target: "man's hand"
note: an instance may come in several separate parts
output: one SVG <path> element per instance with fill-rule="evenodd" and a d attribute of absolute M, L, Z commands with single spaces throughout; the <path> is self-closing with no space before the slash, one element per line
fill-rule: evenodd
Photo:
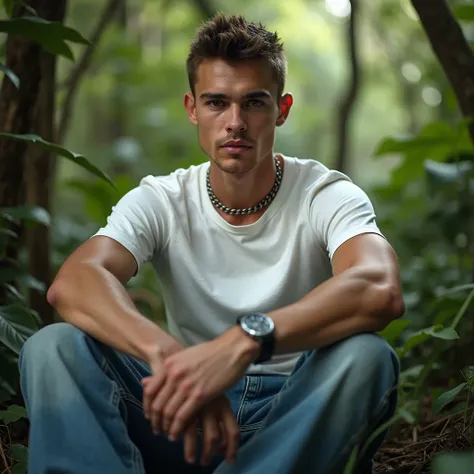
<path fill-rule="evenodd" d="M 214 453 L 225 454 L 226 459 L 229 463 L 234 461 L 239 446 L 240 438 L 240 432 L 234 415 L 230 407 L 229 401 L 225 395 L 219 395 L 199 411 L 198 418 L 184 431 L 184 454 L 187 462 L 193 464 L 196 462 L 197 449 L 197 428 L 199 419 L 202 432 L 202 444 L 201 465 L 208 466 Z"/>
<path fill-rule="evenodd" d="M 176 341 L 166 347 L 166 351 L 162 348 L 156 348 L 156 351 L 148 355 L 148 364 L 151 370 L 152 375 L 143 379 L 142 382 L 144 388 L 143 395 L 143 406 L 145 417 L 150 420 L 155 426 L 161 426 L 160 420 L 156 419 L 157 415 L 152 413 L 151 405 L 154 399 L 146 394 L 149 393 L 155 393 L 162 386 L 164 378 L 164 369 L 163 365 L 165 358 L 177 352 L 184 350 L 186 347 Z M 155 434 L 158 434 L 158 430 L 154 430 Z M 155 419 L 154 424 L 153 421 L 153 416 Z M 149 389 L 145 390 L 146 386 Z"/>
<path fill-rule="evenodd" d="M 222 393 L 236 383 L 244 374 L 248 366 L 257 356 L 260 349 L 258 343 L 249 338 L 239 327 L 234 327 L 216 339 L 177 352 L 166 358 L 162 363 L 160 369 L 155 372 L 150 382 L 144 380 L 144 399 L 152 400 L 151 405 L 147 404 L 148 413 L 151 417 L 152 425 L 155 432 L 167 432 L 171 441 L 178 438 L 196 415 L 198 411 L 218 395 Z"/>

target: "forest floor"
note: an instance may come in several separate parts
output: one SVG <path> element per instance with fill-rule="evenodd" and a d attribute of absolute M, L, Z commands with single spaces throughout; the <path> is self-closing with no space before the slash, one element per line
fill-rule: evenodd
<path fill-rule="evenodd" d="M 452 415 L 441 414 L 437 416 L 432 416 L 431 401 L 427 396 L 425 400 L 421 423 L 415 426 L 404 423 L 399 424 L 389 435 L 375 456 L 374 473 L 379 474 L 422 474 L 431 472 L 431 465 L 434 457 L 444 452 L 461 451 L 474 451 L 474 403 L 469 404 L 468 411 Z"/>

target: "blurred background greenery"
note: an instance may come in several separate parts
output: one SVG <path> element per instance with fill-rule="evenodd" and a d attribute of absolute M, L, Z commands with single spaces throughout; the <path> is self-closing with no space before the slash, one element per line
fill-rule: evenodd
<path fill-rule="evenodd" d="M 474 42 L 474 2 L 467 0 L 386 0 L 382 2 L 355 0 L 102 0 L 60 0 L 66 11 L 63 21 L 94 44 L 69 43 L 75 62 L 59 54 L 54 85 L 56 134 L 42 134 L 43 121 L 28 129 L 81 155 L 110 176 L 115 187 L 69 160 L 55 158 L 43 189 L 38 176 L 25 171 L 26 188 L 37 197 L 25 202 L 42 206 L 45 214 L 16 212 L 17 221 L 24 221 L 27 238 L 19 237 L 14 259 L 9 251 L 11 226 L 0 234 L 3 257 L 0 278 L 2 284 L 0 324 L 0 354 L 0 404 L 19 403 L 15 351 L 30 332 L 25 311 L 30 311 L 38 326 L 51 321 L 45 301 L 45 289 L 66 257 L 105 223 L 113 205 L 146 174 L 160 175 L 207 160 L 198 145 L 195 128 L 189 124 L 183 106 L 183 95 L 188 90 L 185 62 L 189 44 L 201 22 L 217 11 L 242 15 L 280 33 L 285 43 L 288 66 L 287 90 L 295 97 L 290 119 L 278 131 L 275 150 L 287 155 L 318 160 L 329 167 L 343 170 L 369 194 L 375 204 L 379 225 L 399 255 L 407 311 L 405 317 L 389 326 L 382 334 L 396 348 L 402 363 L 398 421 L 405 423 L 394 429 L 394 440 L 417 437 L 441 416 L 462 417 L 453 419 L 450 439 L 458 439 L 457 448 L 474 448 L 473 404 L 474 278 L 474 129 L 459 107 L 459 91 L 454 90 L 430 44 L 415 7 L 434 12 L 430 21 L 445 28 L 451 18 L 459 23 L 470 53 Z M 127 287 L 142 312 L 165 327 L 164 310 L 152 268 L 146 265 Z M 24 205 L 24 198 L 4 199 L 8 176 L 0 166 L 1 215 L 10 223 L 16 207 Z M 380 472 L 406 472 L 390 459 L 380 460 Z M 448 448 L 442 443 L 413 468 L 423 473 L 432 454 Z M 0 411 L 0 419 L 20 421 L 25 412 L 17 411 L 9 417 Z M 0 100 L 0 131 L 16 132 L 1 122 L 6 115 Z M 46 233 L 29 236 L 31 219 Z M 474 56 L 465 55 L 464 66 L 474 73 Z M 1 97 L 8 104 L 8 85 L 5 77 Z M 7 14 L 18 0 L 3 0 Z M 45 33 L 42 46 L 50 48 L 54 41 Z M 2 63 L 8 63 L 9 48 L 4 43 Z M 28 0 L 30 6 L 48 5 L 45 0 Z M 10 23 L 0 21 L 0 31 L 7 32 Z M 30 275 L 10 272 L 12 264 Z M 7 152 L 0 147 L 0 156 L 5 164 Z M 452 57 L 463 57 L 453 46 Z M 453 38 L 446 33 L 446 45 Z"/>

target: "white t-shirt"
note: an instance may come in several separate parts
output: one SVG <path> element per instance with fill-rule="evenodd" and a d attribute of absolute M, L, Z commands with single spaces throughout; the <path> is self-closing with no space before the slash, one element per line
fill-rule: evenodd
<path fill-rule="evenodd" d="M 95 234 L 107 236 L 119 242 L 134 255 L 139 268 L 148 260 L 154 265 L 162 289 L 170 333 L 182 343 L 189 346 L 213 339 L 234 325 L 238 315 L 254 311 L 267 312 L 296 302 L 314 288 L 332 276 L 331 259 L 338 246 L 356 235 L 369 232 L 380 233 L 375 221 L 374 209 L 367 195 L 346 176 L 338 171 L 330 170 L 318 161 L 286 157 L 281 187 L 273 201 L 258 221 L 250 225 L 234 226 L 226 222 L 217 212 L 210 201 L 206 189 L 206 173 L 210 162 L 178 170 L 166 176 L 149 176 L 142 179 L 139 186 L 127 193 L 113 208 L 106 225 Z M 247 372 L 255 374 L 268 373 L 290 374 L 300 353 L 276 355 L 266 363 L 250 366 Z"/>

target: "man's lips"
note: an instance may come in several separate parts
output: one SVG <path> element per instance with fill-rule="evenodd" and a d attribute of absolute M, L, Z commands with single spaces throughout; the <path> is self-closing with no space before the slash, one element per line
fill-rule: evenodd
<path fill-rule="evenodd" d="M 230 141 L 228 142 L 223 144 L 222 147 L 225 148 L 240 148 L 238 149 L 247 148 L 251 148 L 251 145 L 246 142 L 242 141 Z"/>

